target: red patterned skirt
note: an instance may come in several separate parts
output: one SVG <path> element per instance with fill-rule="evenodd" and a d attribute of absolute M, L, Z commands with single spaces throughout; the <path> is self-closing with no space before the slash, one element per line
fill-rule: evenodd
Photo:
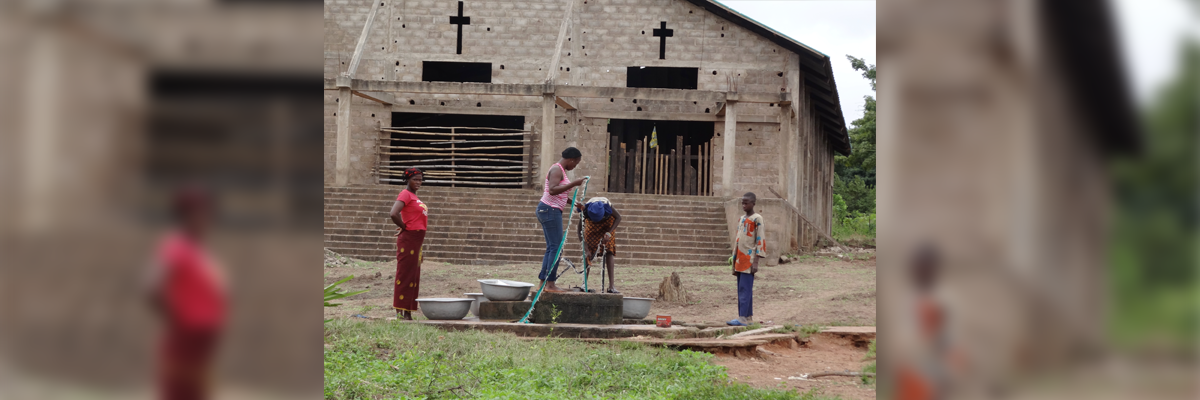
<path fill-rule="evenodd" d="M 397 238 L 397 266 L 393 305 L 396 310 L 417 311 L 418 307 L 417 299 L 419 290 L 420 267 L 422 258 L 422 253 L 421 249 L 426 232 L 425 230 L 404 230 Z"/>

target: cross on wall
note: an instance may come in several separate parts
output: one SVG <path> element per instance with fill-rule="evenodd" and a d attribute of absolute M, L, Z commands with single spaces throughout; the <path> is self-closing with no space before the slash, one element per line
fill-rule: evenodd
<path fill-rule="evenodd" d="M 673 37 L 673 29 L 666 29 L 666 22 L 661 20 L 660 24 L 660 28 L 653 29 L 652 36 L 660 37 L 660 59 L 665 59 L 665 49 L 666 37 Z"/>
<path fill-rule="evenodd" d="M 466 16 L 463 16 L 463 1 L 458 1 L 458 16 L 453 15 L 449 17 L 450 22 L 448 23 L 458 25 L 457 30 L 457 41 L 456 54 L 462 54 L 462 31 L 463 25 L 470 25 L 470 17 Z"/>

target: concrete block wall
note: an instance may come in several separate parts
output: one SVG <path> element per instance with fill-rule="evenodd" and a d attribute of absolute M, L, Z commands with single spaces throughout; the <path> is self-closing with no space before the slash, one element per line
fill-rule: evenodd
<path fill-rule="evenodd" d="M 798 248 L 795 244 L 797 237 L 797 222 L 793 212 L 785 205 L 782 199 L 765 197 L 760 195 L 756 201 L 755 212 L 763 217 L 766 242 L 767 257 L 760 261 L 760 266 L 773 266 L 778 264 L 779 259 L 782 254 L 795 252 Z M 728 228 L 728 238 L 731 248 L 736 237 L 739 221 L 745 214 L 741 204 L 741 197 L 736 197 L 725 201 L 724 205 L 726 220 Z"/>
<path fill-rule="evenodd" d="M 353 185 L 376 184 L 376 178 L 370 171 L 377 166 L 379 127 L 391 127 L 391 108 L 375 102 L 351 95 L 351 132 L 350 145 L 351 171 L 349 184 Z M 324 182 L 331 185 L 335 182 L 334 174 L 336 163 L 337 129 L 336 115 L 340 100 L 336 91 L 325 91 L 324 143 Z"/>
<path fill-rule="evenodd" d="M 583 154 L 583 159 L 578 167 L 568 174 L 573 179 L 589 176 L 592 178 L 588 184 L 588 190 L 589 196 L 606 191 L 607 185 L 608 150 L 609 144 L 606 119 L 582 117 L 578 111 L 568 111 L 560 108 L 556 114 L 555 154 L 568 147 L 577 147 Z M 547 171 L 543 170 L 539 172 L 543 178 Z M 562 124 L 558 123 L 564 121 L 568 123 Z"/>
<path fill-rule="evenodd" d="M 625 87 L 627 66 L 667 66 L 699 68 L 698 90 L 729 91 L 732 77 L 739 92 L 780 92 L 786 90 L 786 49 L 681 0 L 589 0 L 576 4 L 555 75 L 547 72 L 567 3 L 560 0 L 494 1 L 472 1 L 464 3 L 464 14 L 472 17 L 471 25 L 463 26 L 463 54 L 454 54 L 458 27 L 448 23 L 448 15 L 457 13 L 457 0 L 418 1 L 382 0 L 367 40 L 356 78 L 375 80 L 421 81 L 422 61 L 492 62 L 492 83 L 538 84 L 550 77 L 558 84 Z M 325 76 L 332 77 L 346 70 L 373 2 L 364 0 L 332 0 L 326 3 Z M 664 112 L 717 113 L 718 104 L 686 104 L 641 100 L 637 105 L 628 99 L 605 103 L 604 99 L 586 99 L 588 110 Z M 415 101 L 417 105 L 434 105 L 451 99 L 445 106 L 468 107 L 481 103 L 483 107 L 540 107 L 540 99 L 502 96 L 425 95 L 397 102 Z M 675 36 L 667 39 L 667 59 L 658 60 L 659 39 L 651 35 L 664 19 Z M 740 111 L 742 115 L 773 115 L 778 111 L 767 105 L 747 104 Z"/>
<path fill-rule="evenodd" d="M 727 185 L 731 184 L 735 193 L 740 194 L 748 191 L 753 192 L 760 197 L 773 197 L 767 187 L 774 187 L 778 192 L 779 175 L 785 172 L 780 148 L 786 144 L 786 139 L 778 124 L 764 123 L 738 123 L 736 130 L 735 168 L 733 176 L 734 182 L 724 182 L 720 172 L 724 165 L 724 140 L 723 135 L 725 123 L 717 121 L 713 141 L 713 177 L 714 191 L 720 193 Z"/>
<path fill-rule="evenodd" d="M 682 0 L 577 0 L 560 58 L 559 70 L 552 76 L 556 83 L 596 86 L 624 86 L 628 66 L 671 66 L 700 68 L 699 90 L 728 90 L 728 75 L 743 78 L 739 90 L 777 92 L 783 87 L 787 50 L 755 34 Z M 462 54 L 455 54 L 458 26 L 448 23 L 448 16 L 457 14 L 457 0 L 382 0 L 366 42 L 357 79 L 420 81 L 421 61 L 493 62 L 493 83 L 541 83 L 547 78 L 549 62 L 555 49 L 561 23 L 568 3 L 562 0 L 465 1 L 463 15 L 471 17 L 471 24 L 463 26 Z M 326 77 L 345 71 L 374 0 L 332 0 L 325 2 L 325 39 Z M 666 59 L 658 59 L 660 39 L 652 34 L 664 20 L 673 33 L 667 40 Z"/>

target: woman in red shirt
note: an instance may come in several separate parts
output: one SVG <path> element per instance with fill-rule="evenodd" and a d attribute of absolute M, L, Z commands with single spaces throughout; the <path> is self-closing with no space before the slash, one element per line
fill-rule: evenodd
<path fill-rule="evenodd" d="M 417 168 L 409 168 L 402 174 L 408 186 L 400 192 L 390 212 L 390 218 L 397 226 L 397 267 L 393 306 L 397 313 L 397 318 L 412 320 L 412 311 L 416 311 L 418 306 L 416 300 L 419 290 L 420 265 L 422 258 L 421 249 L 427 228 L 428 208 L 416 195 L 423 182 L 423 172 Z"/>
<path fill-rule="evenodd" d="M 210 213 L 210 202 L 207 192 L 195 187 L 188 187 L 176 193 L 173 206 L 178 225 L 159 245 L 154 267 L 150 272 L 151 302 L 166 323 L 166 327 L 161 349 L 159 398 L 167 400 L 209 399 L 209 376 L 218 340 L 224 327 L 226 311 L 226 281 L 223 271 L 205 248 L 203 239 L 207 231 Z"/>

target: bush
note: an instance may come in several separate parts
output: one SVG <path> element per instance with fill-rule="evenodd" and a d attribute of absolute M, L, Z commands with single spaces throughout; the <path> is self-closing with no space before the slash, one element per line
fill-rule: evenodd
<path fill-rule="evenodd" d="M 364 290 L 353 292 L 347 292 L 338 286 L 354 278 L 354 276 L 352 275 L 324 287 L 324 307 L 335 307 L 340 305 L 342 303 L 334 303 L 331 301 L 368 292 L 368 290 Z M 326 323 L 331 320 L 325 320 Z"/>
<path fill-rule="evenodd" d="M 876 227 L 876 216 L 875 212 L 866 213 L 850 210 L 840 194 L 833 194 L 833 209 L 834 219 L 832 229 L 832 237 L 843 244 L 853 246 L 866 246 L 873 247 L 875 243 Z"/>
<path fill-rule="evenodd" d="M 846 205 L 846 211 L 862 214 L 873 214 L 876 210 L 876 192 L 875 188 L 867 185 L 864 179 L 860 176 L 855 176 L 847 180 L 841 176 L 835 175 L 833 193 L 841 195 Z"/>

